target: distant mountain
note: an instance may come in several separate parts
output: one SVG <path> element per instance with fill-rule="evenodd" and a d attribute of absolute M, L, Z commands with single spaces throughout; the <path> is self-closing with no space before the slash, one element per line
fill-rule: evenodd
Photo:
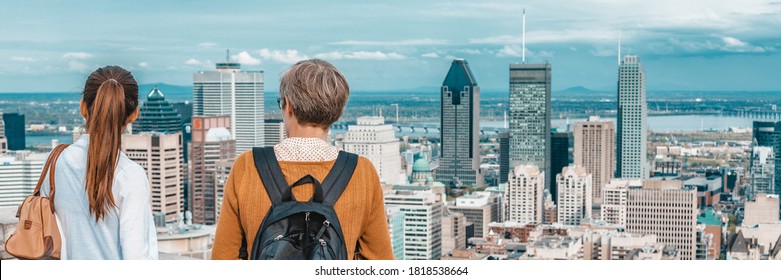
<path fill-rule="evenodd" d="M 589 89 L 583 86 L 574 86 L 576 87 L 572 87 L 561 90 L 555 91 L 557 93 L 600 93 L 604 91 L 602 91 Z"/>

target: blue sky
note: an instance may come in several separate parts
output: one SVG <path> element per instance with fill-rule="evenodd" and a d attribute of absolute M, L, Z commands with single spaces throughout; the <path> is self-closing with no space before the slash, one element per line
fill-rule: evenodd
<path fill-rule="evenodd" d="M 520 61 L 521 17 L 524 7 L 527 12 L 527 63 L 552 62 L 554 90 L 577 86 L 607 90 L 615 88 L 618 36 L 622 38 L 622 53 L 638 54 L 647 71 L 647 82 L 649 90 L 781 90 L 781 1 L 742 0 L 632 1 L 606 0 L 574 1 L 350 1 L 22 1 L 0 0 L 0 92 L 79 91 L 90 71 L 102 65 L 117 64 L 130 69 L 141 83 L 191 84 L 193 71 L 214 69 L 213 63 L 225 60 L 225 50 L 229 49 L 245 70 L 265 70 L 267 91 L 276 91 L 281 71 L 299 59 L 317 57 L 331 61 L 344 72 L 354 90 L 384 90 L 435 89 L 441 84 L 453 58 L 467 58 L 483 91 L 507 91 L 508 64 Z"/>

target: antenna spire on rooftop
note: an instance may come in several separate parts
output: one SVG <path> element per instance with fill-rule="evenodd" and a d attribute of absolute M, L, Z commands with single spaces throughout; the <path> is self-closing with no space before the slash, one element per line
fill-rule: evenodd
<path fill-rule="evenodd" d="M 525 44 L 525 17 L 526 19 L 525 9 L 523 9 L 522 26 L 522 63 L 526 64 L 525 63 L 525 49 L 526 51 Z"/>

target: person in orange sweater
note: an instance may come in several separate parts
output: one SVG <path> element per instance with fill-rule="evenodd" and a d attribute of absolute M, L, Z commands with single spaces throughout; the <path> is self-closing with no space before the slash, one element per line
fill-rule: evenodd
<path fill-rule="evenodd" d="M 272 149 L 288 185 L 309 174 L 321 183 L 336 162 L 339 150 L 327 142 L 328 128 L 341 117 L 349 96 L 349 87 L 345 78 L 335 66 L 318 58 L 297 62 L 282 76 L 279 89 L 280 97 L 277 102 L 282 113 L 285 129 L 288 137 Z M 348 259 L 394 259 L 391 246 L 379 177 L 372 163 L 364 157 L 359 157 L 352 177 L 341 195 L 333 206 L 341 226 Z M 244 259 L 248 250 L 253 247 L 256 234 L 272 204 L 253 161 L 253 150 L 240 155 L 235 161 L 224 190 L 223 201 L 212 251 L 212 259 Z M 291 189 L 294 199 L 301 202 L 309 200 L 315 193 L 313 184 L 307 184 Z"/>

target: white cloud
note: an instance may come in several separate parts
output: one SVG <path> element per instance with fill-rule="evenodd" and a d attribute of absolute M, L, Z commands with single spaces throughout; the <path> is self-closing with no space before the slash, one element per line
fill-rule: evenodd
<path fill-rule="evenodd" d="M 279 50 L 270 50 L 265 48 L 258 51 L 262 59 L 278 62 L 290 64 L 295 63 L 299 61 L 309 59 L 308 55 L 301 54 L 298 50 L 290 49 L 283 52 Z"/>
<path fill-rule="evenodd" d="M 247 51 L 243 51 L 239 53 L 234 55 L 231 55 L 231 59 L 232 59 L 242 64 L 249 65 L 257 65 L 261 64 L 261 60 L 253 57 Z"/>
<path fill-rule="evenodd" d="M 747 43 L 735 38 L 731 37 L 722 37 L 723 42 L 725 43 L 727 47 L 740 48 L 748 46 L 748 44 Z"/>
<path fill-rule="evenodd" d="M 205 42 L 197 44 L 198 47 L 206 48 L 210 48 L 218 46 L 217 45 L 217 44 L 213 42 Z"/>
<path fill-rule="evenodd" d="M 399 54 L 395 52 L 386 53 L 378 51 L 370 52 L 372 51 L 362 51 L 346 52 L 332 51 L 334 52 L 322 53 L 316 54 L 315 57 L 326 59 L 338 60 L 343 59 L 368 60 L 399 60 L 407 58 L 403 55 Z"/>
<path fill-rule="evenodd" d="M 138 63 L 138 66 L 144 68 L 148 68 L 149 66 L 150 65 L 146 62 L 142 62 Z"/>
<path fill-rule="evenodd" d="M 198 60 L 194 58 L 191 58 L 189 59 L 185 62 L 187 65 L 200 65 L 203 63 Z"/>
<path fill-rule="evenodd" d="M 480 50 L 476 49 L 461 49 L 457 51 L 460 52 L 468 54 L 473 54 L 478 55 L 483 53 Z"/>
<path fill-rule="evenodd" d="M 432 58 L 438 58 L 439 56 L 436 52 L 432 52 L 430 53 L 426 53 L 421 55 L 421 57 Z"/>
<path fill-rule="evenodd" d="M 669 43 L 672 48 L 657 49 L 662 52 L 675 52 L 676 49 L 687 53 L 697 53 L 711 51 L 716 51 L 738 53 L 761 53 L 774 50 L 774 47 L 768 47 L 756 46 L 733 37 L 726 36 L 718 38 L 721 41 L 704 40 L 706 41 L 684 41 L 673 38 L 669 40 Z"/>
<path fill-rule="evenodd" d="M 10 58 L 12 61 L 25 62 L 34 62 L 38 60 L 30 57 L 23 57 L 15 56 Z"/>
<path fill-rule="evenodd" d="M 89 67 L 86 63 L 79 61 L 69 61 L 68 64 L 68 68 L 70 71 L 81 72 L 87 71 Z"/>
<path fill-rule="evenodd" d="M 505 45 L 504 47 L 497 52 L 497 56 L 500 57 L 520 57 L 521 55 L 521 47 L 519 46 L 515 46 Z"/>
<path fill-rule="evenodd" d="M 459 58 L 452 55 L 448 55 L 444 57 L 447 60 L 452 60 L 459 59 Z"/>
<path fill-rule="evenodd" d="M 63 55 L 62 58 L 71 59 L 87 59 L 93 57 L 93 55 L 88 53 L 82 52 L 68 52 Z"/>
<path fill-rule="evenodd" d="M 410 46 L 433 45 L 443 45 L 448 44 L 448 41 L 444 40 L 426 38 L 424 39 L 414 39 L 394 41 L 370 41 L 350 40 L 335 42 L 329 44 L 336 45 L 366 46 Z"/>

